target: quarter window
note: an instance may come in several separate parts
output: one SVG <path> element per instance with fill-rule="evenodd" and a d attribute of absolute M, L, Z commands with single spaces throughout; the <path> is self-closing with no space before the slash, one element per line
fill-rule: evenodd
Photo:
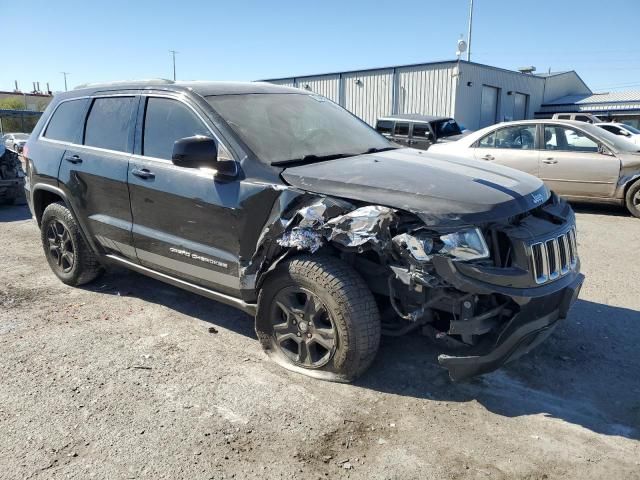
<path fill-rule="evenodd" d="M 579 152 L 598 152 L 598 144 L 581 131 L 569 128 L 556 126 L 545 126 L 544 132 L 545 148 L 547 150 L 576 151 Z"/>
<path fill-rule="evenodd" d="M 403 136 L 408 136 L 409 132 L 409 123 L 399 122 L 395 124 L 394 135 Z"/>
<path fill-rule="evenodd" d="M 72 143 L 76 143 L 79 139 L 85 111 L 87 103 L 87 99 L 79 99 L 64 102 L 59 105 L 53 114 L 44 134 L 45 138 Z"/>
<path fill-rule="evenodd" d="M 183 138 L 199 135 L 212 137 L 210 131 L 196 115 L 187 107 L 176 100 L 150 97 L 147 101 L 145 115 L 142 151 L 143 155 L 162 159 L 171 160 L 172 156 L 174 143 Z M 231 156 L 224 146 L 218 143 L 218 160 L 232 160 Z"/>
<path fill-rule="evenodd" d="M 84 141 L 84 145 L 112 150 L 126 152 L 130 152 L 131 124 L 132 109 L 135 99 L 134 97 L 106 97 L 104 98 L 96 98 L 93 103 L 86 122 Z"/>

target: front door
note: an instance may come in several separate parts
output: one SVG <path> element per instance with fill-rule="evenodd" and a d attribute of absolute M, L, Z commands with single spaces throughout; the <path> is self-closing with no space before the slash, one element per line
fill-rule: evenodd
<path fill-rule="evenodd" d="M 241 235 L 242 207 L 240 203 L 242 184 L 240 180 L 219 181 L 213 172 L 175 166 L 171 161 L 173 145 L 176 140 L 197 135 L 216 137 L 195 106 L 178 99 L 153 96 L 144 98 L 138 120 L 138 134 L 140 148 L 130 162 L 128 175 L 133 219 L 133 239 L 137 256 L 141 264 L 156 270 L 208 288 L 234 295 L 239 293 L 239 254 L 238 239 Z M 218 140 L 218 159 L 232 159 L 226 147 Z"/>
<path fill-rule="evenodd" d="M 396 121 L 394 128 L 393 137 L 394 142 L 404 146 L 409 146 L 409 141 L 410 123 L 408 122 Z"/>
<path fill-rule="evenodd" d="M 620 161 L 614 156 L 607 154 L 599 153 L 599 145 L 597 141 L 578 129 L 555 125 L 544 125 L 544 140 L 541 153 L 540 170 L 540 177 L 555 192 L 562 195 L 580 197 L 613 197 L 617 185 L 620 168 Z"/>
<path fill-rule="evenodd" d="M 89 232 L 88 237 L 94 239 L 108 252 L 135 259 L 135 253 L 131 244 L 131 232 L 132 222 L 127 183 L 128 162 L 132 154 L 134 123 L 137 110 L 138 97 L 132 95 L 99 97 L 92 99 L 82 132 L 75 141 L 67 146 L 60 165 L 59 174 L 60 183 L 65 190 L 80 221 Z"/>
<path fill-rule="evenodd" d="M 498 129 L 491 132 L 479 140 L 474 150 L 474 158 L 503 165 L 520 170 L 535 176 L 539 176 L 539 151 L 535 148 L 536 124 L 522 124 Z"/>
<path fill-rule="evenodd" d="M 413 123 L 412 134 L 410 144 L 412 147 L 424 150 L 427 150 L 430 146 L 434 137 L 430 127 L 429 123 Z"/>

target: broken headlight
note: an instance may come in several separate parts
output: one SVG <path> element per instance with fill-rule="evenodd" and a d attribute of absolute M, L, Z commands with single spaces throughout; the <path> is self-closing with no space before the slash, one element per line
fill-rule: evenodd
<path fill-rule="evenodd" d="M 404 233 L 393 238 L 394 242 L 402 247 L 407 249 L 416 260 L 421 261 L 429 261 L 433 255 L 444 255 L 458 261 L 464 261 L 488 258 L 490 253 L 483 235 L 479 229 L 474 228 L 439 236 L 433 234 L 426 231 L 420 231 L 413 234 Z"/>

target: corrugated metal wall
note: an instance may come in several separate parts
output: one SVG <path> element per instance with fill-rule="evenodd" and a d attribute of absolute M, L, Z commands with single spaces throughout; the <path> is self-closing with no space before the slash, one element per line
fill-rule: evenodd
<path fill-rule="evenodd" d="M 485 66 L 461 62 L 460 67 L 461 76 L 457 77 L 458 83 L 455 101 L 455 118 L 468 128 L 473 130 L 481 128 L 480 117 L 483 84 L 500 89 L 498 103 L 497 122 L 506 121 L 512 119 L 514 114 L 514 103 L 515 95 L 508 95 L 508 92 L 519 93 L 528 95 L 527 118 L 532 118 L 534 112 L 538 110 L 542 102 L 545 82 L 544 78 Z M 471 87 L 467 83 L 471 81 Z"/>
<path fill-rule="evenodd" d="M 544 90 L 544 97 L 542 103 L 547 103 L 565 96 L 581 94 L 587 95 L 592 93 L 590 89 L 584 84 L 576 73 L 572 71 L 561 74 L 546 77 L 546 84 Z"/>
<path fill-rule="evenodd" d="M 334 75 L 327 75 L 311 77 L 300 77 L 296 79 L 297 87 L 322 95 L 337 103 L 340 101 L 340 74 Z"/>
<path fill-rule="evenodd" d="M 296 83 L 295 78 L 290 78 L 286 79 L 270 80 L 268 82 L 273 84 L 290 87 L 296 87 Z"/>
<path fill-rule="evenodd" d="M 343 74 L 344 101 L 343 106 L 348 110 L 369 124 L 374 125 L 378 117 L 388 115 L 392 113 L 393 103 L 393 69 L 357 72 L 351 72 Z"/>
<path fill-rule="evenodd" d="M 397 113 L 454 116 L 456 86 L 455 77 L 455 65 L 449 64 L 441 64 L 439 65 L 426 65 L 401 68 L 397 69 L 398 82 L 397 99 Z"/>

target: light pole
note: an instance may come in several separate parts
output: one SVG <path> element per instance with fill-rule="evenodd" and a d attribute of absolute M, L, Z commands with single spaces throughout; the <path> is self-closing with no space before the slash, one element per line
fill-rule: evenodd
<path fill-rule="evenodd" d="M 471 61 L 471 57 L 472 35 L 473 12 L 473 0 L 470 0 L 469 17 L 468 31 L 467 42 L 467 62 Z"/>
<path fill-rule="evenodd" d="M 176 72 L 175 55 L 180 52 L 178 52 L 174 50 L 170 50 L 168 51 L 172 54 L 173 68 L 173 79 L 175 82 L 176 78 Z"/>
<path fill-rule="evenodd" d="M 69 73 L 71 72 L 64 72 L 64 71 L 60 73 L 63 74 L 64 78 L 65 91 L 68 91 L 67 84 L 67 75 L 71 74 Z"/>

